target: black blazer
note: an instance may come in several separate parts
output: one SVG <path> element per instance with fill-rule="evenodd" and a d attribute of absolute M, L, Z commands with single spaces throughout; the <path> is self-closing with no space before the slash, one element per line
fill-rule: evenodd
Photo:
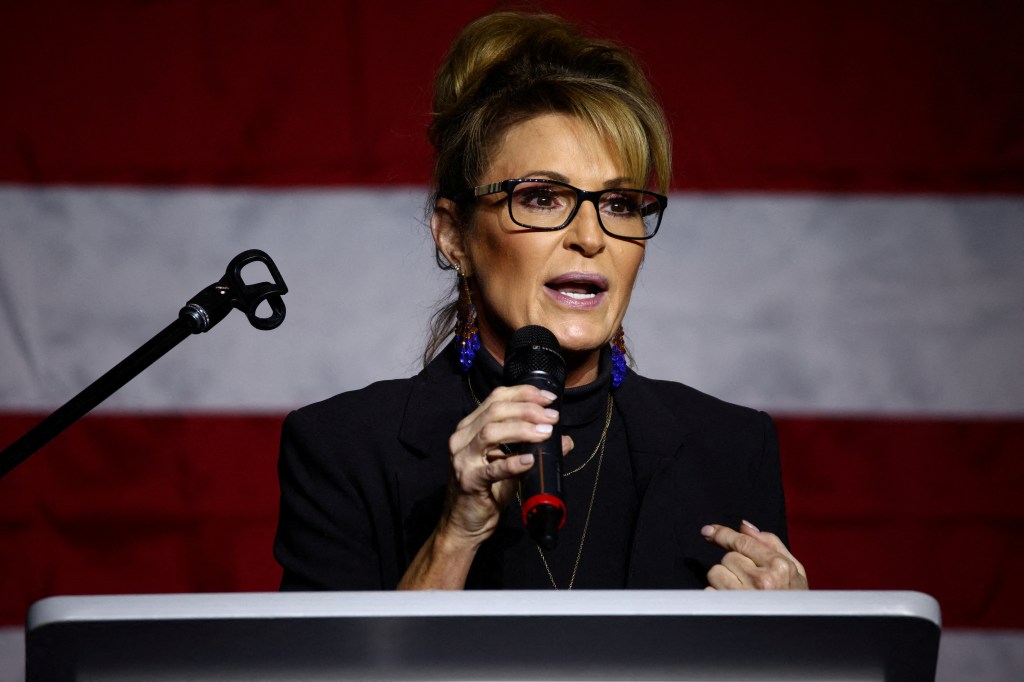
<path fill-rule="evenodd" d="M 281 504 L 274 554 L 284 569 L 282 589 L 375 590 L 394 588 L 440 518 L 449 468 L 448 439 L 467 410 L 464 400 L 465 379 L 451 346 L 414 378 L 380 382 L 291 412 L 284 424 L 279 465 Z M 641 499 L 628 566 L 627 588 L 703 588 L 709 568 L 719 562 L 725 551 L 703 540 L 699 528 L 711 522 L 737 527 L 743 518 L 787 541 L 784 499 L 776 435 L 772 419 L 762 412 L 726 403 L 679 383 L 646 379 L 631 371 L 615 393 L 615 405 L 625 425 L 634 477 Z"/>

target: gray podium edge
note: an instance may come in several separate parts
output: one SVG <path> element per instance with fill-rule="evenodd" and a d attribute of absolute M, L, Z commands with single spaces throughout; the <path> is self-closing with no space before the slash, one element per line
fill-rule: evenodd
<path fill-rule="evenodd" d="M 59 597 L 46 598 L 31 607 L 26 624 L 27 679 L 132 679 L 141 675 L 151 679 L 368 679 L 457 679 L 916 680 L 934 679 L 941 622 L 940 607 L 934 598 L 918 592 L 720 592 L 646 591 L 354 592 L 189 594 Z"/>

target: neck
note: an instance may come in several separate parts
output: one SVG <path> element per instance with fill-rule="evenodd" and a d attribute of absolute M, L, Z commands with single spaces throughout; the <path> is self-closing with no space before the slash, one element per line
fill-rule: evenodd
<path fill-rule="evenodd" d="M 571 388 L 591 383 L 597 379 L 599 367 L 600 349 L 590 351 L 571 353 L 563 353 L 567 365 L 566 388 Z"/>

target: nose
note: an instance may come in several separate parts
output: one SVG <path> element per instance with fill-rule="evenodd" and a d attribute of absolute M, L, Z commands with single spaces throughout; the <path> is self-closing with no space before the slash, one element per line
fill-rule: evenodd
<path fill-rule="evenodd" d="M 604 250 L 606 236 L 600 225 L 596 206 L 594 202 L 589 200 L 583 202 L 576 215 L 566 229 L 564 241 L 566 248 L 575 250 L 587 257 L 592 257 Z"/>

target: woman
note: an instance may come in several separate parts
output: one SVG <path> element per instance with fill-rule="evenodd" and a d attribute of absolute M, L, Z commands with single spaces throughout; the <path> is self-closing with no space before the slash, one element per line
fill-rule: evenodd
<path fill-rule="evenodd" d="M 626 368 L 622 323 L 648 242 L 660 225 L 670 170 L 670 144 L 665 120 L 634 57 L 618 46 L 584 36 L 571 24 L 550 15 L 498 13 L 473 22 L 458 37 L 437 76 L 431 138 L 437 150 L 431 225 L 439 264 L 456 272 L 456 299 L 437 314 L 425 370 L 412 379 L 383 382 L 298 410 L 285 423 L 280 466 L 282 504 L 275 554 L 284 568 L 284 589 L 639 588 L 806 588 L 805 570 L 787 549 L 784 505 L 774 427 L 767 415 L 716 400 L 680 384 L 644 379 Z M 562 427 L 567 518 L 555 550 L 541 550 L 523 530 L 516 480 L 533 465 L 531 456 L 508 455 L 507 443 L 545 441 L 556 423 Z M 541 325 L 555 334 L 567 364 L 566 388 L 560 412 L 549 408 L 555 396 L 530 386 L 502 386 L 502 363 L 511 334 L 525 325 Z M 454 328 L 456 338 L 430 360 Z"/>

